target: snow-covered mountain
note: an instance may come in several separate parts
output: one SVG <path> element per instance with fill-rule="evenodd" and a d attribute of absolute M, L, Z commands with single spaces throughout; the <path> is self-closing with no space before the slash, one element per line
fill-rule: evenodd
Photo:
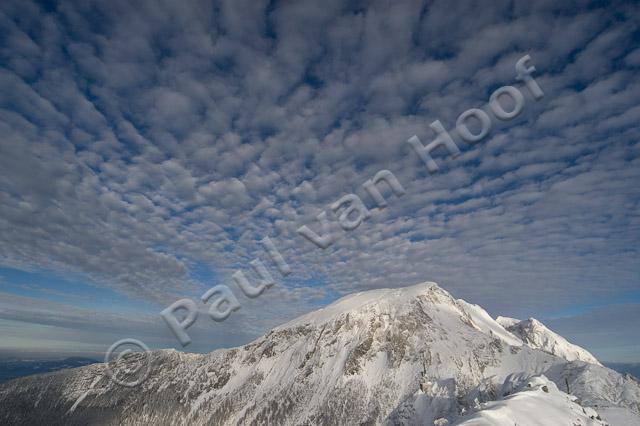
<path fill-rule="evenodd" d="M 522 321 L 506 317 L 499 317 L 495 320 L 507 330 L 520 338 L 525 343 L 529 346 L 553 354 L 570 361 L 577 360 L 600 365 L 599 361 L 590 353 L 586 350 L 576 345 L 569 343 L 566 339 L 547 328 L 544 324 L 533 318 Z"/>
<path fill-rule="evenodd" d="M 153 352 L 149 378 L 136 388 L 121 387 L 110 380 L 103 364 L 16 380 L 0 386 L 0 424 L 219 425 L 453 425 L 606 425 L 618 426 L 640 425 L 640 385 L 630 377 L 625 377 L 600 365 L 591 355 L 544 328 L 531 331 L 513 327 L 521 322 L 492 319 L 481 307 L 458 300 L 432 282 L 401 289 L 377 290 L 355 294 L 276 328 L 244 347 L 220 350 L 204 355 L 186 354 L 170 350 Z M 124 360 L 133 367 L 142 355 L 132 355 Z M 544 339 L 531 338 L 543 330 Z"/>

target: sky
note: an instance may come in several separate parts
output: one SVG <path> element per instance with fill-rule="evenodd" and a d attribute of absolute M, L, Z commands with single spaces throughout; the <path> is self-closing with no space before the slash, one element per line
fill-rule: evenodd
<path fill-rule="evenodd" d="M 0 3 L 0 357 L 101 356 L 116 339 L 136 338 L 153 348 L 182 348 L 158 314 L 177 299 L 197 299 L 214 285 L 228 285 L 242 306 L 223 322 L 212 322 L 203 303 L 186 351 L 201 352 L 245 344 L 275 326 L 353 292 L 434 281 L 457 297 L 482 306 L 492 315 L 537 319 L 607 362 L 640 362 L 640 79 L 640 8 L 635 2 L 551 1 L 214 1 L 55 1 L 5 0 Z M 510 122 L 490 117 L 491 129 L 480 142 L 466 144 L 455 130 L 459 115 L 472 107 L 490 111 L 487 104 L 494 90 L 511 84 L 524 95 L 522 113 Z M 462 152 L 455 159 L 443 148 L 433 154 L 440 170 L 432 175 L 406 141 L 415 134 L 425 145 L 437 137 L 429 125 L 439 119 Z M 262 259 L 277 283 L 256 298 L 246 298 L 231 278 L 240 269 L 254 282 L 249 261 Z M 371 216 L 350 232 L 341 228 L 330 204 L 354 192 L 368 208 Z M 381 170 L 391 170 L 406 191 L 401 197 L 383 190 L 389 206 L 380 209 L 361 185 Z M 322 250 L 296 232 L 303 224 L 320 234 L 319 214 L 325 211 L 334 243 Z M 536 100 L 516 76 L 515 63 L 526 54 L 545 97 Z M 292 270 L 282 277 L 259 242 L 269 236 Z M 476 133 L 480 124 L 472 119 L 468 127 Z"/>

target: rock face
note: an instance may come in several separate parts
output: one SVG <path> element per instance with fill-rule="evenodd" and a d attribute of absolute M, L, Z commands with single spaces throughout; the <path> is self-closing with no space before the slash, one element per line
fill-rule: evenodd
<path fill-rule="evenodd" d="M 403 289 L 379 290 L 354 294 L 279 327 L 244 347 L 216 351 L 205 355 L 185 354 L 170 350 L 153 352 L 149 378 L 136 388 L 121 387 L 111 381 L 103 364 L 16 380 L 0 386 L 0 424 L 201 425 L 375 425 L 380 424 L 443 425 L 470 420 L 492 404 L 509 404 L 509 389 L 521 390 L 537 376 L 545 374 L 553 384 L 552 391 L 566 396 L 567 382 L 574 397 L 568 409 L 591 405 L 613 410 L 612 415 L 639 423 L 640 388 L 636 382 L 601 366 L 594 357 L 591 364 L 540 347 L 519 333 L 514 334 L 495 321 L 481 308 L 456 299 L 433 283 L 425 283 Z M 134 355 L 124 360 L 133 366 L 142 355 Z M 544 401 L 552 399 L 542 397 L 532 399 L 544 409 Z"/>

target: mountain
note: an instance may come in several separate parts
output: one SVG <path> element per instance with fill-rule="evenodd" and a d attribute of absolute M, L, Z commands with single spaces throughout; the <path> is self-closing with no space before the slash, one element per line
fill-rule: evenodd
<path fill-rule="evenodd" d="M 19 379 L 0 386 L 0 424 L 19 425 L 36 424 L 65 425 L 106 424 L 151 425 L 456 425 L 640 425 L 640 385 L 629 376 L 623 376 L 586 357 L 578 359 L 573 345 L 545 330 L 543 344 L 524 333 L 509 331 L 478 306 L 458 300 L 432 282 L 401 289 L 384 289 L 354 294 L 276 328 L 246 346 L 199 355 L 167 350 L 150 353 L 149 378 L 136 388 L 121 387 L 110 379 L 103 364 Z M 130 354 L 121 361 L 132 373 L 144 354 Z"/>
<path fill-rule="evenodd" d="M 98 361 L 86 358 L 78 357 L 71 357 L 60 360 L 33 360 L 9 359 L 0 361 L 0 383 L 2 383 L 19 377 L 55 371 L 64 369 L 75 368 L 92 364 L 97 363 Z"/>
<path fill-rule="evenodd" d="M 640 378 L 640 363 L 620 363 L 610 362 L 605 364 L 605 366 L 614 370 L 622 374 L 628 374 L 633 376 L 636 378 Z"/>
<path fill-rule="evenodd" d="M 584 349 L 576 345 L 569 343 L 566 339 L 547 328 L 544 324 L 533 318 L 522 321 L 511 318 L 503 317 L 499 317 L 495 320 L 508 331 L 519 337 L 521 340 L 529 346 L 553 354 L 570 361 L 577 360 L 583 361 L 594 364 L 601 365 L 594 356 Z"/>

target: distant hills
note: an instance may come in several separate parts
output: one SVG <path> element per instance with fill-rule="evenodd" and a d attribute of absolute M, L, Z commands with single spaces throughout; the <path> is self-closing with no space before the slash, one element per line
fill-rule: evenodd
<path fill-rule="evenodd" d="M 16 359 L 0 360 L 0 384 L 16 378 L 37 374 L 46 373 L 64 369 L 82 367 L 100 362 L 87 358 L 77 357 L 72 357 L 59 360 L 24 360 Z"/>

